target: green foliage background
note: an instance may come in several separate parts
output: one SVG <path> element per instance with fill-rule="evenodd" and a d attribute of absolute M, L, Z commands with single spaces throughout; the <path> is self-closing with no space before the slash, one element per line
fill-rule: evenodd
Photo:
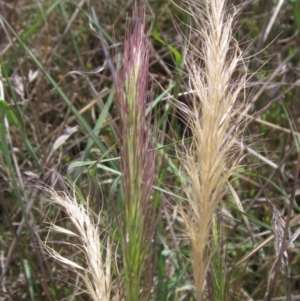
<path fill-rule="evenodd" d="M 120 182 L 118 137 L 119 123 L 116 112 L 115 90 L 106 51 L 116 67 L 122 56 L 126 18 L 132 15 L 133 1 L 125 0 L 105 1 L 22 1 L 0 1 L 0 61 L 1 65 L 0 134 L 0 271 L 3 275 L 0 284 L 0 300 L 89 300 L 88 294 L 80 293 L 82 284 L 73 271 L 48 258 L 38 237 L 46 238 L 49 219 L 55 218 L 60 226 L 66 226 L 64 211 L 53 207 L 46 202 L 47 196 L 40 187 L 53 184 L 58 189 L 64 189 L 64 181 L 75 181 L 84 197 L 89 199 L 93 214 L 101 213 L 104 217 L 101 227 L 114 229 L 110 219 L 114 214 Z M 244 142 L 248 145 L 240 168 L 236 170 L 232 184 L 244 209 L 244 214 L 237 208 L 235 197 L 229 193 L 224 200 L 222 221 L 224 234 L 223 249 L 218 251 L 214 263 L 221 273 L 214 279 L 222 279 L 224 272 L 228 277 L 228 283 L 219 283 L 228 288 L 226 300 L 260 300 L 264 298 L 269 275 L 275 257 L 272 239 L 263 244 L 272 235 L 270 224 L 272 213 L 265 201 L 266 196 L 283 212 L 287 210 L 292 189 L 299 182 L 299 175 L 295 174 L 299 154 L 300 116 L 300 38 L 300 3 L 296 0 L 284 1 L 282 6 L 272 0 L 242 1 L 230 1 L 240 10 L 236 23 L 235 37 L 243 50 L 249 74 L 249 86 L 246 97 L 249 108 Z M 185 129 L 186 123 L 171 100 L 171 96 L 187 104 L 187 80 L 184 64 L 184 51 L 188 40 L 193 41 L 193 35 L 189 36 L 190 17 L 183 9 L 186 5 L 181 1 L 149 0 L 146 5 L 147 30 L 150 40 L 149 98 L 152 102 L 152 123 L 156 128 L 155 137 L 157 157 L 155 194 L 153 201 L 157 209 L 157 226 L 153 243 L 153 271 L 154 277 L 151 300 L 196 300 L 189 259 L 190 247 L 178 213 L 178 202 L 185 199 L 180 182 L 180 165 L 175 150 L 189 134 Z M 299 252 L 297 248 L 290 252 L 291 286 L 294 295 L 300 295 Z M 85 258 L 76 258 L 76 249 L 69 243 L 55 244 L 56 251 L 83 263 Z M 297 188 L 293 209 L 295 224 L 300 213 L 300 190 Z M 280 274 L 275 291 L 277 296 L 285 296 L 285 278 Z M 52 241 L 72 242 L 72 238 L 60 237 L 53 234 Z M 121 261 L 117 242 L 120 238 L 115 234 L 116 262 Z M 95 35 L 89 26 L 89 20 L 101 37 Z M 244 222 L 243 216 L 250 222 L 250 232 Z M 113 283 L 117 291 L 119 282 Z M 118 270 L 113 274 L 117 280 Z"/>

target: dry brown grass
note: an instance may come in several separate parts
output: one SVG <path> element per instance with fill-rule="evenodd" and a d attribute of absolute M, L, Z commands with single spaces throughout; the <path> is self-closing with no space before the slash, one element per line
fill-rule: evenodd
<path fill-rule="evenodd" d="M 241 111 L 244 100 L 237 102 L 245 85 L 245 77 L 234 78 L 234 73 L 243 63 L 242 54 L 237 43 L 233 37 L 233 24 L 236 11 L 231 6 L 231 11 L 227 11 L 230 7 L 226 5 L 226 1 L 215 0 L 206 2 L 204 9 L 195 3 L 192 3 L 192 17 L 196 27 L 192 31 L 194 38 L 198 37 L 199 44 L 190 46 L 187 58 L 189 77 L 191 89 L 195 91 L 190 110 L 188 114 L 189 124 L 193 138 L 191 145 L 186 145 L 185 151 L 182 156 L 182 167 L 188 176 L 189 181 L 185 184 L 185 191 L 187 195 L 189 204 L 188 209 L 184 206 L 183 215 L 188 235 L 191 241 L 194 279 L 197 293 L 197 299 L 202 300 L 204 284 L 208 268 L 214 251 L 210 246 L 212 220 L 218 206 L 221 202 L 224 195 L 226 183 L 231 175 L 238 162 L 239 150 L 232 150 L 242 129 L 241 124 L 236 122 L 237 113 Z M 235 128 L 234 134 L 228 135 L 233 126 Z"/>
<path fill-rule="evenodd" d="M 74 185 L 71 189 L 72 194 L 64 192 L 57 192 L 56 190 L 49 188 L 45 191 L 49 194 L 49 202 L 63 209 L 66 213 L 72 230 L 62 227 L 56 225 L 56 220 L 51 220 L 49 233 L 54 232 L 62 234 L 62 235 L 76 238 L 79 244 L 74 244 L 78 251 L 77 257 L 83 256 L 85 260 L 84 266 L 76 261 L 76 259 L 71 260 L 55 251 L 55 245 L 63 244 L 63 241 L 55 243 L 48 238 L 44 243 L 45 249 L 49 255 L 62 264 L 75 271 L 85 285 L 86 291 L 94 301 L 102 300 L 107 301 L 111 300 L 112 280 L 111 276 L 112 262 L 112 250 L 109 236 L 103 239 L 103 232 L 100 237 L 101 219 L 101 211 L 95 221 L 95 217 L 91 214 L 88 202 L 86 203 Z M 106 245 L 102 244 L 106 241 Z"/>

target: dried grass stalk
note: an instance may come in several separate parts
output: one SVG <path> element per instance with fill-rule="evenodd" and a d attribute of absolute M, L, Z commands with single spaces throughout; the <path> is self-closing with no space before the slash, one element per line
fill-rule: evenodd
<path fill-rule="evenodd" d="M 192 31 L 192 39 L 187 57 L 188 70 L 191 89 L 196 91 L 192 100 L 191 109 L 187 114 L 190 129 L 193 135 L 193 142 L 189 145 L 185 144 L 185 149 L 182 155 L 182 165 L 190 180 L 184 186 L 189 202 L 189 208 L 183 207 L 183 214 L 188 235 L 191 241 L 194 278 L 198 300 L 202 300 L 205 280 L 212 256 L 210 233 L 213 216 L 224 195 L 226 183 L 238 161 L 239 153 L 233 148 L 242 129 L 241 124 L 237 124 L 236 117 L 241 110 L 243 103 L 238 103 L 238 98 L 244 88 L 246 79 L 241 76 L 234 80 L 234 74 L 243 62 L 242 54 L 237 43 L 233 37 L 233 24 L 236 11 L 232 8 L 231 14 L 226 7 L 226 1 L 220 0 L 210 0 L 201 6 L 191 1 L 188 1 L 192 8 L 191 14 L 196 27 Z M 236 128 L 234 135 L 228 135 L 233 126 Z"/>
<path fill-rule="evenodd" d="M 111 276 L 112 248 L 108 239 L 105 247 L 101 244 L 99 228 L 100 222 L 99 219 L 96 224 L 88 210 L 87 205 L 83 204 L 79 191 L 74 188 L 73 189 L 73 195 L 62 192 L 57 192 L 52 188 L 46 189 L 50 196 L 50 202 L 64 209 L 67 214 L 73 229 L 75 228 L 75 232 L 55 225 L 55 221 L 52 222 L 50 226 L 50 231 L 58 232 L 65 236 L 69 235 L 77 238 L 79 241 L 78 245 L 73 245 L 80 251 L 79 253 L 85 257 L 86 266 L 81 266 L 76 262 L 65 257 L 56 252 L 55 249 L 50 246 L 51 241 L 46 241 L 44 244 L 46 250 L 50 256 L 72 269 L 78 274 L 83 281 L 86 287 L 86 292 L 90 294 L 93 301 L 109 301 L 111 296 L 112 281 Z M 105 261 L 103 257 L 104 248 L 105 250 Z M 98 217 L 100 219 L 100 213 Z"/>

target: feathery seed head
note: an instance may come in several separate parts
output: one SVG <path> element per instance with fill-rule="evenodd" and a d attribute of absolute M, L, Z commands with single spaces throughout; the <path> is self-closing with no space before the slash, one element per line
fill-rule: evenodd
<path fill-rule="evenodd" d="M 243 63 L 241 52 L 232 34 L 234 14 L 226 11 L 225 0 L 210 0 L 201 6 L 192 1 L 188 1 L 192 6 L 191 14 L 196 27 L 192 32 L 194 40 L 190 44 L 190 49 L 186 58 L 191 88 L 194 92 L 190 112 L 188 112 L 187 117 L 193 137 L 191 144 L 185 146 L 185 153 L 182 159 L 185 171 L 189 179 L 189 183 L 184 183 L 190 209 L 188 214 L 183 214 L 191 241 L 194 262 L 193 267 L 198 300 L 202 300 L 203 294 L 203 287 L 206 275 L 211 259 L 210 240 L 209 235 L 215 211 L 222 200 L 225 189 L 226 182 L 229 178 L 235 165 L 233 147 L 236 142 L 236 134 L 228 135 L 232 126 L 236 129 L 233 133 L 240 133 L 242 129 L 240 124 L 236 123 L 236 116 L 241 106 L 238 102 L 238 98 L 245 85 L 245 78 L 241 77 L 233 83 L 233 78 L 238 66 Z"/>
<path fill-rule="evenodd" d="M 140 299 L 141 284 L 142 278 L 145 282 L 150 269 L 145 269 L 147 251 L 149 250 L 154 230 L 154 214 L 152 200 L 151 201 L 154 177 L 155 161 L 155 154 L 151 151 L 152 145 L 150 134 L 151 122 L 151 118 L 150 114 L 146 115 L 148 79 L 148 51 L 147 38 L 145 34 L 145 11 L 136 9 L 132 18 L 128 23 L 125 37 L 123 63 L 122 69 L 120 69 L 115 80 L 120 121 L 120 150 L 122 178 L 124 197 L 125 211 L 119 219 L 123 240 L 122 245 L 124 258 L 125 280 L 127 298 L 132 301 Z M 141 277 L 142 273 L 146 276 Z"/>
<path fill-rule="evenodd" d="M 87 208 L 77 200 L 77 196 L 79 192 L 75 187 L 72 188 L 73 195 L 66 193 L 59 193 L 50 187 L 45 191 L 49 193 L 51 199 L 51 203 L 65 209 L 71 223 L 75 228 L 77 233 L 71 231 L 57 226 L 53 223 L 51 223 L 50 231 L 54 231 L 66 235 L 70 235 L 80 240 L 77 247 L 86 260 L 86 267 L 84 267 L 74 261 L 62 256 L 49 246 L 49 242 L 45 242 L 45 248 L 50 255 L 55 259 L 75 270 L 85 284 L 88 292 L 94 301 L 100 301 L 98 300 L 109 301 L 110 299 L 112 282 L 111 275 L 111 259 L 112 261 L 111 247 L 108 239 L 107 241 L 106 250 L 106 258 L 104 261 L 102 257 L 104 247 L 100 241 L 100 237 L 99 228 L 100 220 L 95 223 Z"/>

